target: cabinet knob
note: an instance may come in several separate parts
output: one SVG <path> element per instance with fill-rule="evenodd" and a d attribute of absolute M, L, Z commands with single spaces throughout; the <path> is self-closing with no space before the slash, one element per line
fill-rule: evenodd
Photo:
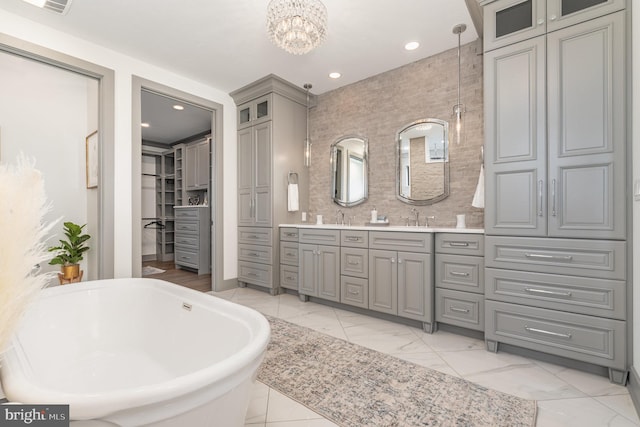
<path fill-rule="evenodd" d="M 553 21 L 555 21 L 557 18 L 558 17 L 554 14 L 550 16 L 550 20 Z"/>
<path fill-rule="evenodd" d="M 391 260 L 391 263 L 395 263 L 396 262 L 395 258 L 391 258 L 390 262 Z"/>
<path fill-rule="evenodd" d="M 542 18 L 540 18 L 537 20 L 537 24 L 539 25 L 543 25 L 545 22 L 546 21 Z"/>

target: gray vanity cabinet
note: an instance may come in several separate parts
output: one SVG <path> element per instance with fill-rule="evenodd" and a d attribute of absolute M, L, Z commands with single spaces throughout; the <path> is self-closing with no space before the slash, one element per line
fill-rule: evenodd
<path fill-rule="evenodd" d="M 338 302 L 340 301 L 340 247 L 322 245 L 318 245 L 299 243 L 299 286 L 298 290 L 300 295 L 311 296 Z"/>
<path fill-rule="evenodd" d="M 450 324 L 470 329 L 484 331 L 484 256 L 484 236 L 479 234 L 437 233 L 435 248 L 436 253 L 435 270 L 435 317 L 437 322 Z"/>
<path fill-rule="evenodd" d="M 209 163 L 210 153 L 210 147 L 209 140 L 207 139 L 196 143 L 188 144 L 184 147 L 185 156 L 184 173 L 185 186 L 187 191 L 200 190 L 208 190 L 209 183 L 210 161 Z"/>
<path fill-rule="evenodd" d="M 487 234 L 503 235 L 625 239 L 625 99 L 624 12 L 618 12 L 485 53 L 485 70 L 486 194 L 485 230 Z"/>
<path fill-rule="evenodd" d="M 432 253 L 433 239 L 430 233 L 380 232 L 369 232 L 369 309 L 421 321 L 425 330 L 430 333 L 433 329 L 433 257 Z"/>
<path fill-rule="evenodd" d="M 271 230 L 279 224 L 292 224 L 299 220 L 300 211 L 308 211 L 308 194 L 304 189 L 308 188 L 308 169 L 302 165 L 305 133 L 307 91 L 273 75 L 269 75 L 229 94 L 237 105 L 237 161 L 238 233 L 250 235 L 257 229 Z M 268 288 L 272 294 L 277 294 L 281 285 L 297 288 L 295 276 L 294 265 L 281 266 L 280 259 L 281 254 L 279 232 L 270 232 L 269 241 L 260 243 L 271 248 L 269 259 L 260 259 L 251 264 L 239 258 L 239 281 L 241 286 L 247 283 Z M 299 190 L 299 211 L 289 212 L 287 200 L 287 178 L 289 173 L 295 173 L 298 178 Z M 281 273 L 286 275 L 282 282 Z"/>

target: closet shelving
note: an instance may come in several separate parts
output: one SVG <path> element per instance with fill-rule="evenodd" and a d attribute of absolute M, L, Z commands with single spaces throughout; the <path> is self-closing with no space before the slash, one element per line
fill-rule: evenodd
<path fill-rule="evenodd" d="M 155 217 L 147 217 L 143 218 L 144 229 L 154 229 L 156 232 L 156 260 L 164 262 L 174 260 L 174 233 L 175 231 L 173 206 L 175 205 L 176 195 L 175 158 L 173 150 L 163 152 L 144 150 L 142 154 L 146 156 L 152 156 L 155 160 L 155 173 L 142 173 L 143 176 L 150 176 L 155 178 Z"/>

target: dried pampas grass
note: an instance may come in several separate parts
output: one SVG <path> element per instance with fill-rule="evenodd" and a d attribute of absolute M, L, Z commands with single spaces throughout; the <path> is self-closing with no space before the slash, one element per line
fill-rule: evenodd
<path fill-rule="evenodd" d="M 34 168 L 35 162 L 20 155 L 15 165 L 0 164 L 0 354 L 5 350 L 22 314 L 28 305 L 48 282 L 54 273 L 40 274 L 37 265 L 50 259 L 45 243 L 45 237 L 57 221 L 46 225 L 43 218 L 51 207 L 46 201 L 43 178 L 40 172 Z"/>

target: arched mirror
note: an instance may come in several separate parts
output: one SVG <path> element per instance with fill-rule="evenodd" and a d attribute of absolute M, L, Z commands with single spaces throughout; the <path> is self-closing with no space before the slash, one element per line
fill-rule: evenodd
<path fill-rule="evenodd" d="M 449 194 L 449 175 L 448 122 L 429 118 L 416 121 L 404 127 L 398 131 L 396 140 L 397 144 L 396 157 L 397 180 L 396 184 L 397 198 L 406 203 L 416 205 L 429 205 L 446 198 Z"/>
<path fill-rule="evenodd" d="M 348 207 L 357 205 L 365 201 L 368 196 L 368 142 L 366 138 L 355 136 L 346 136 L 339 139 L 331 145 L 331 160 L 332 180 L 331 193 L 333 201 L 338 205 Z"/>

